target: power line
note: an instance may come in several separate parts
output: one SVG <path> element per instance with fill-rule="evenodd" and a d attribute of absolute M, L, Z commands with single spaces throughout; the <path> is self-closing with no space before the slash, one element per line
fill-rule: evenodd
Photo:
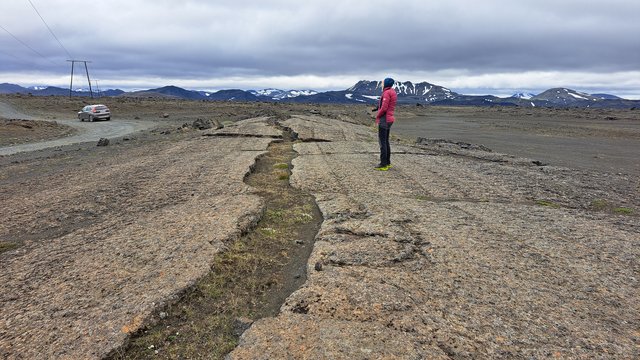
<path fill-rule="evenodd" d="M 47 28 L 51 34 L 58 43 L 66 53 L 70 59 L 72 56 L 63 45 L 56 35 L 54 33 L 52 30 L 41 15 L 31 0 L 28 0 L 31 5 L 35 11 Z"/>
<path fill-rule="evenodd" d="M 36 54 L 55 65 L 59 65 L 54 62 L 40 53 L 24 42 L 18 38 L 8 30 L 1 25 L 0 24 L 0 28 L 10 35 L 11 36 L 17 41 L 24 46 L 29 49 Z"/>

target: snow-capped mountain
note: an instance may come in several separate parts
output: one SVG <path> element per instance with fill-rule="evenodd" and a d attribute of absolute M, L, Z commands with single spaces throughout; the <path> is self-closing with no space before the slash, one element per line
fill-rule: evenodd
<path fill-rule="evenodd" d="M 591 95 L 586 93 L 576 91 L 571 89 L 561 88 L 552 88 L 541 93 L 531 98 L 531 100 L 538 101 L 547 101 L 550 103 L 557 105 L 571 105 L 576 103 L 585 102 L 595 102 L 603 99 Z"/>
<path fill-rule="evenodd" d="M 515 98 L 528 100 L 536 96 L 537 95 L 532 93 L 526 92 L 520 92 L 512 95 L 511 97 Z"/>
<path fill-rule="evenodd" d="M 443 100 L 454 99 L 458 94 L 444 87 L 424 82 L 413 84 L 411 81 L 403 82 L 396 81 L 393 86 L 398 96 L 400 102 L 425 102 L 429 103 Z M 363 97 L 370 100 L 378 99 L 382 91 L 382 82 L 378 81 L 372 81 L 362 80 L 346 90 L 347 93 L 352 93 L 355 100 L 358 97 Z"/>
<path fill-rule="evenodd" d="M 319 92 L 312 90 L 285 90 L 269 88 L 270 89 L 254 90 L 250 90 L 249 92 L 256 96 L 268 97 L 273 100 L 280 100 L 302 96 L 308 96 L 317 94 Z"/>
<path fill-rule="evenodd" d="M 511 106 L 534 107 L 629 108 L 640 108 L 640 100 L 629 100 L 606 94 L 589 94 L 566 88 L 556 88 L 547 90 L 537 95 L 523 92 L 504 98 L 491 95 L 476 96 L 459 94 L 444 87 L 424 82 L 414 84 L 410 82 L 396 82 L 394 86 L 400 104 L 459 106 Z M 167 86 L 155 89 L 133 91 L 127 92 L 117 89 L 104 90 L 98 93 L 94 92 L 94 96 L 106 97 L 113 96 L 175 98 L 196 100 L 266 102 L 272 101 L 302 103 L 359 104 L 375 104 L 379 99 L 382 91 L 381 82 L 362 80 L 345 90 L 337 91 L 318 92 L 311 90 L 292 90 L 268 89 L 247 91 L 238 89 L 231 89 L 216 91 L 202 91 L 188 90 L 174 86 Z M 28 94 L 36 96 L 69 96 L 69 89 L 52 86 L 41 86 L 26 88 L 14 84 L 0 83 L 0 94 Z M 72 91 L 72 96 L 89 96 L 85 88 Z"/>

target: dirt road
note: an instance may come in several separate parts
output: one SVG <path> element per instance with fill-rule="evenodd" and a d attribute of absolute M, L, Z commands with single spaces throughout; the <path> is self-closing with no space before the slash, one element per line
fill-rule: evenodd
<path fill-rule="evenodd" d="M 117 119 L 111 121 L 91 122 L 81 122 L 76 119 L 61 119 L 55 121 L 60 124 L 70 126 L 77 130 L 77 135 L 70 136 L 57 139 L 33 143 L 29 143 L 4 147 L 0 147 L 0 155 L 9 155 L 21 152 L 25 152 L 69 145 L 78 143 L 98 141 L 101 138 L 110 138 L 119 137 L 157 126 L 154 122 L 149 121 Z M 7 103 L 0 101 L 0 117 L 15 119 L 38 120 L 33 116 L 25 114 L 17 110 Z"/>
<path fill-rule="evenodd" d="M 120 137 L 131 134 L 138 131 L 149 129 L 157 125 L 156 123 L 137 120 L 117 120 L 97 122 L 80 122 L 77 120 L 55 120 L 60 124 L 71 126 L 79 132 L 77 135 L 51 140 L 40 142 L 23 144 L 5 147 L 0 148 L 0 155 L 9 155 L 21 152 L 25 152 L 63 146 L 80 143 L 97 141 L 101 138 L 111 138 Z"/>

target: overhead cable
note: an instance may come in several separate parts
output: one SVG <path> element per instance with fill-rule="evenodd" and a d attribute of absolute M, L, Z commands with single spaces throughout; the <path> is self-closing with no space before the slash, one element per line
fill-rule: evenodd
<path fill-rule="evenodd" d="M 67 54 L 69 58 L 73 58 L 71 55 L 63 45 L 44 19 L 31 0 L 28 0 L 31 5 L 35 11 L 47 28 L 51 34 L 58 43 L 66 53 Z"/>
<path fill-rule="evenodd" d="M 8 30 L 1 25 L 0 24 L 0 28 L 10 35 L 11 36 L 17 41 L 24 46 L 29 49 L 36 54 L 55 65 L 59 65 L 43 55 L 21 40 Z"/>

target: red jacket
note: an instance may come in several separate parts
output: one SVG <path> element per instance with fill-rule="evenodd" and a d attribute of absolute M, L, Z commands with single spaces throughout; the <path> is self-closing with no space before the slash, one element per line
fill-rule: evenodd
<path fill-rule="evenodd" d="M 376 118 L 376 124 L 379 124 L 380 118 L 386 114 L 386 120 L 389 124 L 395 122 L 394 113 L 397 102 L 397 95 L 393 87 L 389 87 L 384 89 Z"/>

